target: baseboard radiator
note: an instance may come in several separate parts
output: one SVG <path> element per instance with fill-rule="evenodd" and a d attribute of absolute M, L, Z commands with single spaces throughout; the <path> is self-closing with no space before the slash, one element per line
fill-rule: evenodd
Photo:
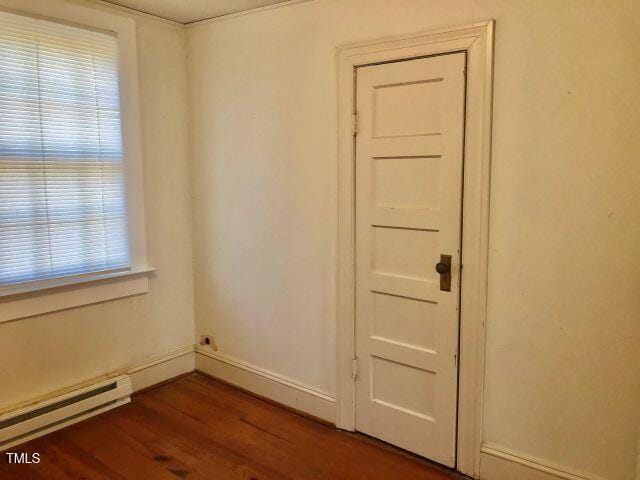
<path fill-rule="evenodd" d="M 129 375 L 124 375 L 78 389 L 66 393 L 5 414 L 0 417 L 0 451 L 4 450 L 93 416 L 130 402 L 130 396 L 132 392 L 131 379 Z"/>

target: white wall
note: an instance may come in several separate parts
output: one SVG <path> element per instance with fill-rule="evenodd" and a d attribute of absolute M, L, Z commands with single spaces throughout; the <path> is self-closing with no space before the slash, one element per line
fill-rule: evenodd
<path fill-rule="evenodd" d="M 336 218 L 336 93 L 335 46 L 349 42 L 463 24 L 495 17 L 496 21 L 494 145 L 492 169 L 490 272 L 484 438 L 490 445 L 566 469 L 613 480 L 630 480 L 634 477 L 640 416 L 640 280 L 640 161 L 640 127 L 638 32 L 633 0 L 541 0 L 537 1 L 503 0 L 319 0 L 203 24 L 188 29 L 191 124 L 197 333 L 214 334 L 220 352 L 328 394 L 335 395 L 334 317 Z"/>
<path fill-rule="evenodd" d="M 194 343 L 191 236 L 190 183 L 187 155 L 186 59 L 184 31 L 182 27 L 134 15 L 136 21 L 140 87 L 141 117 L 144 164 L 144 181 L 149 263 L 159 270 L 150 280 L 148 294 L 0 324 L 0 409 L 179 349 Z"/>

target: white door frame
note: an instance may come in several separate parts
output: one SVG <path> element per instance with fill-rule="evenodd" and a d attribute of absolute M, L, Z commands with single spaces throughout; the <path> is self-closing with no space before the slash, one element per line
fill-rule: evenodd
<path fill-rule="evenodd" d="M 360 66 L 454 52 L 467 52 L 467 79 L 465 133 L 463 201 L 462 280 L 460 323 L 460 360 L 459 364 L 457 470 L 476 479 L 479 474 L 480 446 L 481 441 L 487 283 L 492 99 L 493 67 L 493 39 L 494 21 L 490 20 L 461 27 L 337 47 L 339 112 L 338 127 L 338 245 L 336 325 L 337 339 L 337 403 L 336 426 L 348 430 L 355 430 L 355 385 L 352 372 L 355 349 L 355 183 L 354 179 L 355 163 L 354 121 L 355 107 L 355 69 Z"/>

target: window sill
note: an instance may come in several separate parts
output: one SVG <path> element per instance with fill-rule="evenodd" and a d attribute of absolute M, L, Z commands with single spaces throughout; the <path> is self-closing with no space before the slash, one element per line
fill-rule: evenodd
<path fill-rule="evenodd" d="M 88 276 L 64 278 L 16 287 L 0 293 L 0 323 L 105 301 L 141 294 L 148 292 L 148 275 L 156 270 L 152 268 L 139 269 L 106 273 Z"/>

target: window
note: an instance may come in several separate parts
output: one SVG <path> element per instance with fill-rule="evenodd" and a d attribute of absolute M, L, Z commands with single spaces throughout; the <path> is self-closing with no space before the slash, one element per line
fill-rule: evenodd
<path fill-rule="evenodd" d="M 0 10 L 0 322 L 23 317 L 148 291 L 145 239 L 136 59 L 135 22 L 116 15 L 51 0 L 32 4 L 27 14 Z M 24 296 L 20 294 L 36 291 L 38 295 Z"/>
<path fill-rule="evenodd" d="M 0 260 L 0 285 L 129 267 L 126 213 L 123 174 L 123 158 L 117 66 L 117 43 L 113 35 L 28 17 L 0 12 Z"/>

